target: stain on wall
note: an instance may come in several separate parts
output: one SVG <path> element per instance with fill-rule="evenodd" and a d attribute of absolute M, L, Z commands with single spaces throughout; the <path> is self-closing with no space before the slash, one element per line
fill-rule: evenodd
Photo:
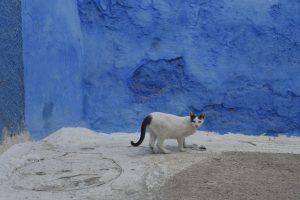
<path fill-rule="evenodd" d="M 142 103 L 153 100 L 154 98 L 172 93 L 180 92 L 183 88 L 184 74 L 184 62 L 182 58 L 175 58 L 167 60 L 163 59 L 155 61 L 147 61 L 142 65 L 137 68 L 132 74 L 128 80 L 127 84 L 132 93 L 136 100 L 135 103 Z"/>

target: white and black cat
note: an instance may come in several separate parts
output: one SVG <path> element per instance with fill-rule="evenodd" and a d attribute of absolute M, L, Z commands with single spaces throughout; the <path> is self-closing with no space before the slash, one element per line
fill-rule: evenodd
<path fill-rule="evenodd" d="M 165 113 L 155 112 L 144 118 L 143 122 L 142 122 L 140 139 L 135 143 L 131 141 L 132 146 L 139 146 L 143 141 L 145 137 L 146 127 L 150 134 L 150 140 L 149 145 L 154 153 L 154 148 L 156 140 L 157 140 L 156 146 L 160 152 L 165 153 L 170 153 L 170 151 L 164 148 L 163 143 L 165 139 L 177 139 L 178 145 L 180 151 L 185 151 L 186 146 L 185 141 L 185 137 L 193 134 L 204 122 L 205 118 L 205 114 L 201 114 L 197 116 L 191 112 L 189 116 L 183 117 Z"/>

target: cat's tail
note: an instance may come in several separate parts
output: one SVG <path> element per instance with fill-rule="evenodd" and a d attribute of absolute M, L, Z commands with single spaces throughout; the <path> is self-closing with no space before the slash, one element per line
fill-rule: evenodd
<path fill-rule="evenodd" d="M 152 120 L 152 116 L 150 115 L 148 115 L 148 116 L 144 118 L 143 123 L 142 121 L 141 132 L 140 138 L 135 144 L 132 140 L 131 143 L 131 145 L 137 147 L 135 146 L 139 146 L 143 141 L 145 137 L 146 129 L 147 126 L 150 125 L 150 124 Z"/>

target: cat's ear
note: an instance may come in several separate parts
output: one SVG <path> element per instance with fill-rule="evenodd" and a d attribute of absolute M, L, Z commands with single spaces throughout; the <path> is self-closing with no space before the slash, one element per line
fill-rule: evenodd
<path fill-rule="evenodd" d="M 205 119 L 206 118 L 206 114 L 202 113 L 197 117 L 200 119 Z"/>
<path fill-rule="evenodd" d="M 190 117 L 191 121 L 195 119 L 196 117 L 196 115 L 192 112 L 190 112 Z"/>

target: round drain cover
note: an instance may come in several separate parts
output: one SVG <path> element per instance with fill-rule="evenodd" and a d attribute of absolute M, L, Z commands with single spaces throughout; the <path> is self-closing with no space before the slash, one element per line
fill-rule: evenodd
<path fill-rule="evenodd" d="M 59 157 L 46 159 L 31 163 L 17 169 L 11 178 L 16 188 L 37 191 L 59 191 L 78 190 L 102 185 L 111 181 L 121 174 L 121 169 L 114 161 L 107 158 L 103 158 L 101 154 L 79 153 L 67 153 Z"/>

